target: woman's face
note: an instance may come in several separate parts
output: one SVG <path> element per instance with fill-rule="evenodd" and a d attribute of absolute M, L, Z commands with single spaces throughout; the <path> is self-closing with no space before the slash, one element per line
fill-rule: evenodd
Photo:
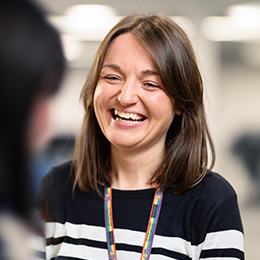
<path fill-rule="evenodd" d="M 176 110 L 174 100 L 166 93 L 156 69 L 146 51 L 137 41 L 131 33 L 125 33 L 115 38 L 111 43 L 106 54 L 95 92 L 94 99 L 94 108 L 96 117 L 102 131 L 113 147 L 131 151 L 133 150 L 148 149 L 152 147 L 165 146 L 165 140 L 168 129 L 174 117 L 175 113 L 180 113 Z"/>

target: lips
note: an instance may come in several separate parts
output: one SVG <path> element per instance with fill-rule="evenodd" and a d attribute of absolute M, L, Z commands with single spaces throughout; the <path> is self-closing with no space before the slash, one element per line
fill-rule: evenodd
<path fill-rule="evenodd" d="M 131 113 L 120 111 L 116 109 L 115 108 L 112 112 L 113 117 L 116 121 L 125 122 L 123 123 L 137 124 L 145 120 L 145 117 L 139 114 L 133 113 Z"/>

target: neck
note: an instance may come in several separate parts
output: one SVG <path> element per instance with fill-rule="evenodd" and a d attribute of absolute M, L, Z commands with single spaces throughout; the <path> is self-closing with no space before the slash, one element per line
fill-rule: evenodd
<path fill-rule="evenodd" d="M 164 157 L 164 147 L 154 147 L 143 152 L 136 152 L 130 153 L 127 151 L 116 148 L 112 146 L 111 149 L 111 162 L 112 168 L 111 172 L 112 178 L 112 187 L 116 189 L 125 190 L 138 190 L 150 188 L 157 186 L 149 183 L 152 176 L 161 163 Z"/>

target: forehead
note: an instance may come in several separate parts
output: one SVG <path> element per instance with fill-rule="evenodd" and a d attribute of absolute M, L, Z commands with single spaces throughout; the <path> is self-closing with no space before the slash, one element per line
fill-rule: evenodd
<path fill-rule="evenodd" d="M 151 58 L 147 51 L 138 41 L 135 36 L 131 33 L 125 33 L 118 36 L 114 39 L 113 39 L 108 48 L 105 56 L 103 65 L 106 65 L 107 63 L 111 63 L 126 65 L 126 64 L 131 65 L 143 67 L 144 66 L 150 69 L 156 70 L 155 69 L 155 67 Z"/>

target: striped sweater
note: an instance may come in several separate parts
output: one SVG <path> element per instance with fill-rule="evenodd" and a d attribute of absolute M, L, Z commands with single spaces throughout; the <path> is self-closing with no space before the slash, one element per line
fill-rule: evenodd
<path fill-rule="evenodd" d="M 216 173 L 210 172 L 199 184 L 180 195 L 175 195 L 169 190 L 165 191 L 160 215 L 154 239 L 150 260 L 193 259 L 244 259 L 243 246 L 243 231 L 235 192 L 228 182 L 222 177 Z M 108 260 L 106 234 L 104 220 L 104 201 L 96 192 L 82 193 L 77 188 L 72 196 L 72 190 L 73 180 L 70 174 L 71 161 L 52 169 L 45 177 L 42 182 L 42 217 L 46 224 L 46 259 L 68 259 Z M 139 260 L 140 258 L 153 198 L 153 189 L 130 191 L 112 190 L 113 205 L 113 212 L 115 239 L 118 260 Z"/>

